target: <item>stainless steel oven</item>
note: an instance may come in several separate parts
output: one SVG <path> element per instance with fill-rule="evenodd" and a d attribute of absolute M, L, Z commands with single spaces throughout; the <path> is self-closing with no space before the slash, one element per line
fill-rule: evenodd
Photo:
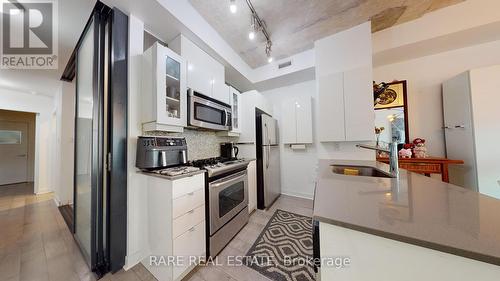
<path fill-rule="evenodd" d="M 209 192 L 210 200 L 209 204 L 210 212 L 210 234 L 212 235 L 225 225 L 241 211 L 247 207 L 248 203 L 248 181 L 247 170 L 239 172 L 209 183 Z"/>
<path fill-rule="evenodd" d="M 227 131 L 231 130 L 232 125 L 231 109 L 230 105 L 224 103 L 211 98 L 190 89 L 188 92 L 189 100 L 189 125 L 202 128 L 214 130 Z"/>

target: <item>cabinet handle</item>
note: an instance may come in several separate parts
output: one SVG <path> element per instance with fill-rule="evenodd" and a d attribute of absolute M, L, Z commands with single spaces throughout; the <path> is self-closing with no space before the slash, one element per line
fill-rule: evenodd
<path fill-rule="evenodd" d="M 191 193 L 187 193 L 187 195 L 192 196 L 194 195 L 194 192 L 189 192 Z"/>
<path fill-rule="evenodd" d="M 193 227 L 188 230 L 190 232 L 194 232 L 195 228 L 196 227 Z"/>
<path fill-rule="evenodd" d="M 465 128 L 465 125 L 455 125 L 455 128 Z"/>

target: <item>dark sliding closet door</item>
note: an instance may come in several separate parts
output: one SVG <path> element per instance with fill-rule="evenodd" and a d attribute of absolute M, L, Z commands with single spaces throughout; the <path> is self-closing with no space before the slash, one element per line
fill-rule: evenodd
<path fill-rule="evenodd" d="M 76 78 L 75 160 L 74 191 L 74 236 L 91 269 L 101 275 L 109 271 L 118 271 L 123 265 L 126 252 L 126 175 L 127 100 L 127 69 L 128 17 L 118 10 L 111 9 L 98 1 L 74 52 L 73 74 Z M 69 81 L 73 78 L 67 77 L 62 78 Z"/>

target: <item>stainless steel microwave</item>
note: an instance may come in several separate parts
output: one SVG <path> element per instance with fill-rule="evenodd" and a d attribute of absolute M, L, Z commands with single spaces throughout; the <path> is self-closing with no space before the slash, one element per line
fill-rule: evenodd
<path fill-rule="evenodd" d="M 189 100 L 188 103 L 188 122 L 190 126 L 221 131 L 229 131 L 232 127 L 232 122 L 231 109 L 230 105 L 221 102 L 197 92 L 189 88 L 188 93 Z"/>

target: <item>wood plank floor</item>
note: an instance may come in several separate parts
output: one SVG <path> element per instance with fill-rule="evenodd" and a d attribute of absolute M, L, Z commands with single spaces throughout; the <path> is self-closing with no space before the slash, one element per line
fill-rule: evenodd
<path fill-rule="evenodd" d="M 0 186 L 0 280 L 5 281 L 80 281 L 95 280 L 79 250 L 65 222 L 53 200 L 53 194 L 33 195 L 33 184 L 15 184 L 17 185 Z"/>
<path fill-rule="evenodd" d="M 83 281 L 96 280 L 94 275 L 90 271 L 53 199 L 53 194 L 33 195 L 33 184 L 16 184 L 18 185 L 0 186 L 0 281 Z M 219 255 L 219 259 L 224 265 L 216 266 L 199 267 L 183 280 L 188 281 L 268 281 L 270 280 L 246 266 L 232 267 L 226 264 L 226 256 L 245 255 L 267 223 L 276 209 L 280 209 L 308 216 L 312 216 L 312 201 L 304 199 L 286 196 L 281 196 L 268 211 L 258 210 L 252 213 L 249 222 Z M 140 264 L 127 271 L 122 270 L 114 274 L 108 274 L 100 280 L 147 281 L 157 280 Z"/>

